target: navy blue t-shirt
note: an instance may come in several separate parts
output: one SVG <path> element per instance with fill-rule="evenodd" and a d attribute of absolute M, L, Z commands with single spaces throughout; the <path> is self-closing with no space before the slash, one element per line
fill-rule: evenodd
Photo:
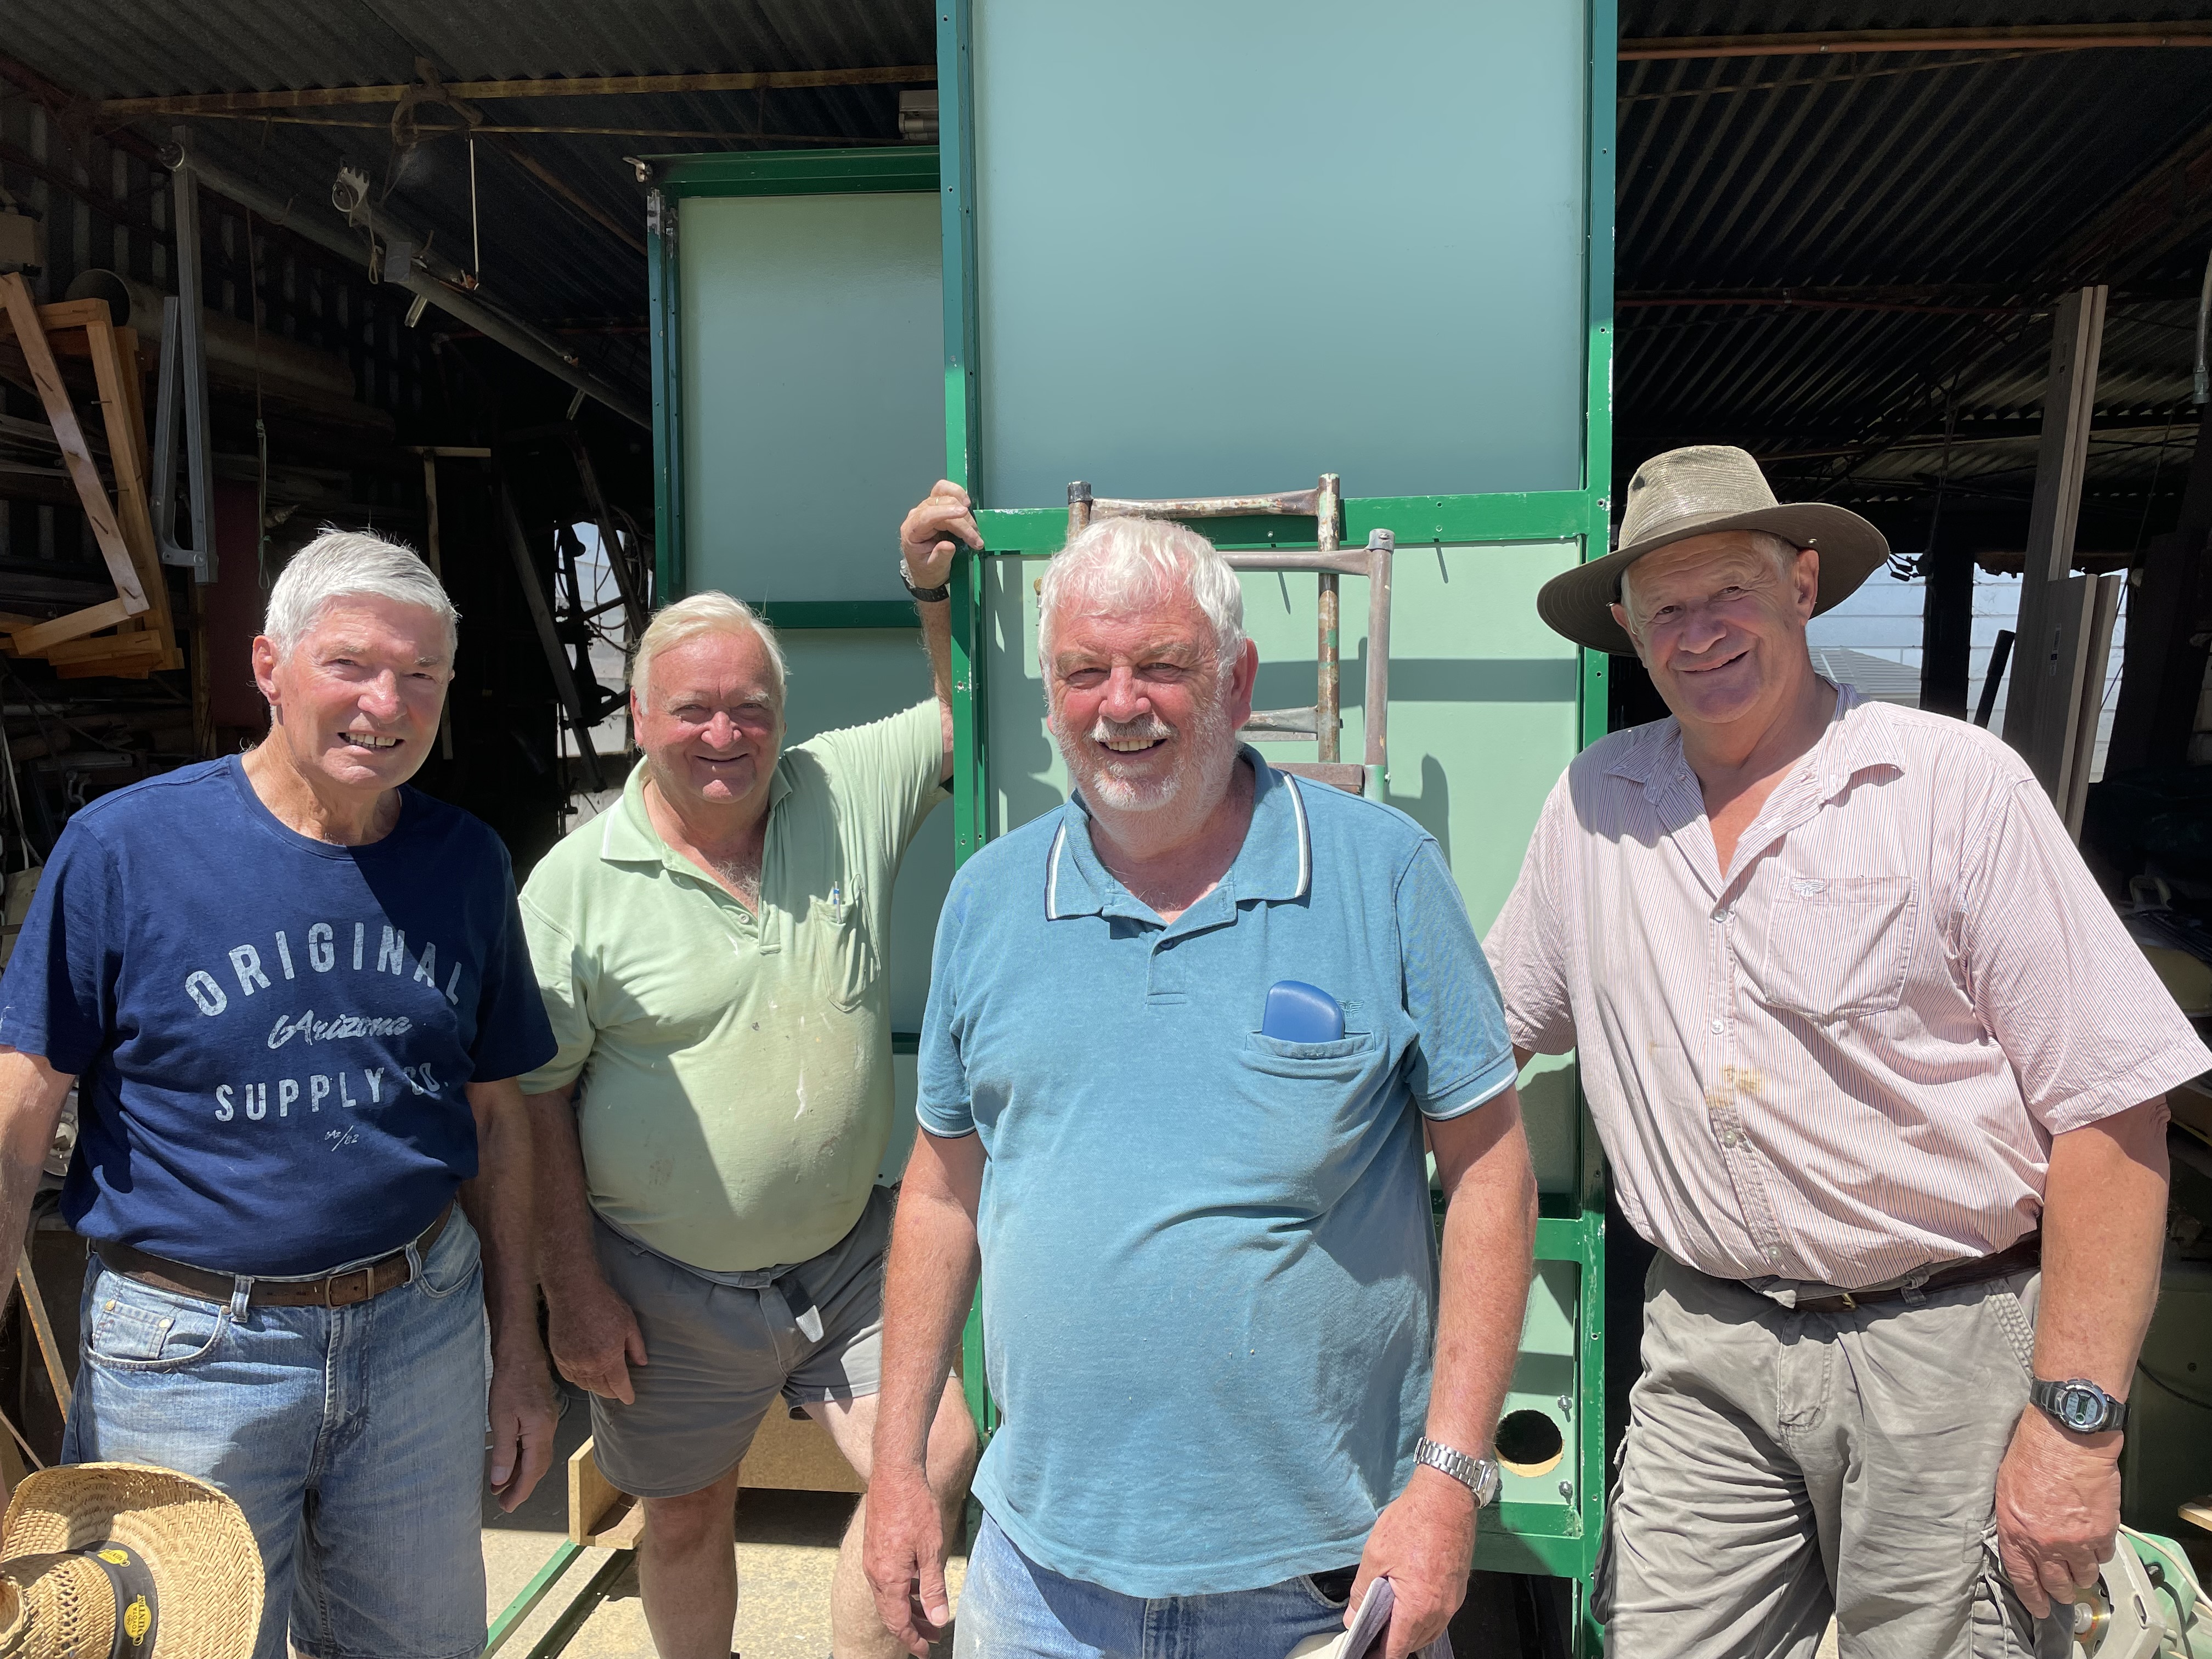
<path fill-rule="evenodd" d="M 488 826 L 459 809 L 405 787 L 396 828 L 376 843 L 342 848 L 298 835 L 268 811 L 235 757 L 183 769 L 101 797 L 75 814 L 52 853 L 0 988 L 0 1042 L 80 1077 L 80 1138 L 63 1194 L 63 1213 L 81 1233 L 218 1272 L 286 1276 L 313 1274 L 399 1248 L 433 1219 L 477 1170 L 477 1139 L 465 1084 L 517 1077 L 550 1060 L 556 1048 L 527 955 L 507 854 Z"/>

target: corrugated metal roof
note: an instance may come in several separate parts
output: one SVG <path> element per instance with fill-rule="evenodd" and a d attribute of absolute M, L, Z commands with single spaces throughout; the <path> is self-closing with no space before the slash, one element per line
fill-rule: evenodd
<path fill-rule="evenodd" d="M 1744 442 L 1765 457 L 1784 492 L 1853 501 L 1908 523 L 1947 479 L 1946 513 L 1984 514 L 2004 541 L 2029 489 L 2059 256 L 2106 208 L 2212 124 L 2212 52 L 2139 50 L 2013 54 L 1850 54 L 1632 63 L 1619 76 L 1615 454 L 1621 473 L 1660 447 L 1706 439 Z M 911 0 L 479 0 L 463 9 L 436 0 L 102 0 L 95 27 L 73 0 L 9 0 L 0 46 L 73 91 L 94 97 L 410 82 L 422 57 L 450 79 L 863 67 L 933 61 L 935 16 Z M 514 100 L 486 107 L 492 119 L 517 125 L 626 127 L 626 134 L 524 134 L 515 141 L 617 223 L 641 225 L 642 203 L 626 153 L 790 145 L 795 136 L 896 143 L 896 90 L 866 87 L 727 94 Z M 2212 228 L 2204 204 L 2182 204 L 2198 228 L 2137 258 L 2118 250 L 2081 273 L 2117 280 L 2098 400 L 2085 545 L 2137 524 L 2154 475 L 2170 490 L 2186 458 L 2190 303 Z M 541 324 L 634 328 L 645 310 L 641 260 L 624 240 L 560 202 L 501 153 L 479 144 L 477 220 L 487 289 Z M 471 240 L 466 149 L 458 137 L 433 138 L 395 162 L 387 106 L 358 106 L 301 113 L 356 126 L 196 119 L 198 143 L 321 213 L 341 155 L 391 182 L 390 205 L 455 253 Z M 1778 12 L 1766 0 L 1626 0 L 1619 22 L 1626 38 L 2205 19 L 2206 4 L 2088 0 L 2027 15 L 2001 0 L 1826 0 Z M 642 340 L 617 332 L 578 337 L 586 356 L 615 374 L 642 374 Z M 1789 289 L 1877 310 L 1741 303 Z"/>
<path fill-rule="evenodd" d="M 460 8 L 431 0 L 198 0 L 190 8 L 150 0 L 102 0 L 95 28 L 72 0 L 8 0 L 0 48 L 70 90 L 91 99 L 412 82 L 422 57 L 447 81 L 882 67 L 935 61 L 935 19 L 928 5 L 901 0 L 479 0 Z M 491 124 L 626 129 L 614 133 L 531 133 L 512 138 L 599 210 L 642 235 L 644 202 L 626 154 L 785 146 L 799 138 L 896 143 L 896 89 L 861 86 L 754 91 L 482 100 Z M 308 210 L 323 214 L 341 156 L 355 160 L 392 189 L 387 204 L 455 254 L 471 241 L 467 147 L 459 137 L 435 137 L 409 152 L 394 176 L 390 106 L 361 105 L 290 112 L 274 119 L 193 118 L 191 131 L 213 159 L 255 175 Z M 645 313 L 643 259 L 625 240 L 568 206 L 490 143 L 477 144 L 477 225 L 485 285 L 512 309 L 543 322 L 635 324 Z M 635 357 L 635 338 L 613 336 L 609 349 Z M 167 121 L 145 120 L 139 131 L 164 137 Z M 431 106 L 421 112 L 426 126 L 445 113 Z"/>
<path fill-rule="evenodd" d="M 2116 199 L 2212 130 L 2212 52 L 2142 49 L 2006 54 L 1872 53 L 1643 61 L 1621 65 L 1618 109 L 1616 466 L 1622 477 L 1655 450 L 1692 441 L 1740 441 L 1761 454 L 1782 493 L 1855 501 L 1894 526 L 1925 518 L 1937 478 L 1948 479 L 1946 514 L 1979 514 L 1996 542 L 2016 537 L 2032 481 L 2051 338 L 2046 307 L 2069 278 L 2115 282 L 2098 392 L 2083 545 L 2137 529 L 2154 475 L 2169 494 L 2185 469 L 2195 419 L 2187 402 L 2193 294 L 2212 234 L 2212 202 L 2177 204 L 2197 225 L 2189 236 L 2110 249 L 2069 272 L 2066 253 Z M 1793 7 L 1785 23 L 1754 0 L 1630 0 L 1620 28 L 1628 38 L 2205 19 L 2203 4 L 2077 4 L 2031 16 L 1997 3 Z M 1788 289 L 1811 303 L 1767 304 Z"/>

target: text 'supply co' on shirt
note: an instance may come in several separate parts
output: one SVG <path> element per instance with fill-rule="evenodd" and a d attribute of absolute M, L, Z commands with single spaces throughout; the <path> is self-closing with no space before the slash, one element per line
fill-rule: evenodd
<path fill-rule="evenodd" d="M 550 1058 L 554 1046 L 526 952 L 507 853 L 489 828 L 457 808 L 405 788 L 398 823 L 381 841 L 353 848 L 319 842 L 288 829 L 261 804 L 235 757 L 170 773 L 100 798 L 75 815 L 52 853 L 0 990 L 0 1041 L 80 1077 L 81 1137 L 63 1195 L 63 1213 L 81 1233 L 215 1271 L 283 1277 L 313 1274 L 398 1248 L 434 1219 L 477 1170 L 476 1133 L 465 1085 L 516 1077 Z"/>

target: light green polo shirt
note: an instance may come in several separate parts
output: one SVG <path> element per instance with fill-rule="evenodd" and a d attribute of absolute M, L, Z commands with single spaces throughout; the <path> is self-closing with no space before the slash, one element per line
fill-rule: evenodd
<path fill-rule="evenodd" d="M 907 846 L 942 793 L 941 716 L 933 700 L 869 725 L 824 733 L 785 751 L 773 775 L 757 917 L 661 840 L 646 812 L 643 762 L 630 774 L 620 803 L 569 833 L 538 865 L 521 892 L 521 916 L 559 1053 L 522 1081 L 526 1093 L 550 1092 L 581 1078 L 575 1101 L 588 1195 L 595 1211 L 651 1249 L 712 1272 L 800 1264 L 836 1244 L 860 1218 L 887 1144 L 895 1108 L 885 957 L 894 880 Z"/>

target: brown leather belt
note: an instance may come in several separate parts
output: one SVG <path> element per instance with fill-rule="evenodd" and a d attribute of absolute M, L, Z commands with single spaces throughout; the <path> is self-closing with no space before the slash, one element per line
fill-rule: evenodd
<path fill-rule="evenodd" d="M 1987 1256 L 1951 1263 L 1933 1272 L 1916 1287 L 1900 1285 L 1822 1297 L 1797 1299 L 1795 1305 L 1799 1311 L 1839 1313 L 1905 1297 L 1909 1288 L 1921 1296 L 1935 1291 L 1989 1280 L 2039 1267 L 2040 1260 L 2040 1231 L 2030 1233 L 2005 1249 Z"/>
<path fill-rule="evenodd" d="M 407 1251 L 427 1252 L 441 1234 L 453 1212 L 451 1202 L 410 1245 L 351 1270 L 308 1281 L 250 1278 L 249 1305 L 343 1307 L 364 1302 L 410 1282 L 414 1273 Z M 229 1302 L 234 1295 L 237 1277 L 206 1271 L 145 1253 L 126 1244 L 102 1241 L 93 1245 L 105 1266 L 116 1273 L 170 1291 L 213 1302 Z"/>

